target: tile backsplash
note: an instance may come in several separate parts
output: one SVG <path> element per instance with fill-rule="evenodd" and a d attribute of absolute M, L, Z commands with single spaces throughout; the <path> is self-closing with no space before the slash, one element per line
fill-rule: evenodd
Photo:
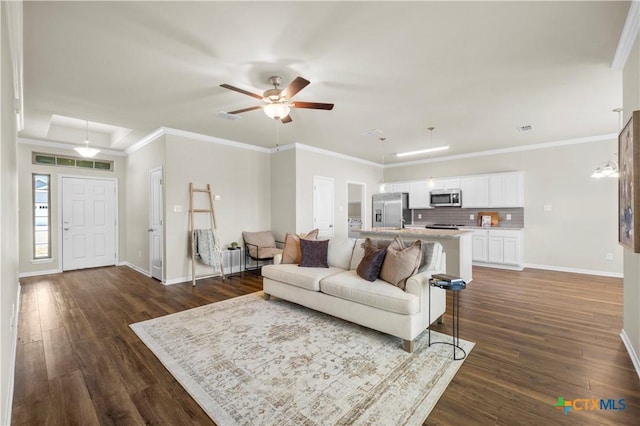
<path fill-rule="evenodd" d="M 441 207 L 443 208 L 425 209 L 413 209 L 413 225 L 431 224 L 435 223 L 454 224 L 473 226 L 479 226 L 478 212 L 498 212 L 499 218 L 499 226 L 508 227 L 524 227 L 524 208 L 457 208 Z M 511 220 L 507 220 L 507 215 L 511 215 Z M 469 218 L 472 213 L 475 219 Z"/>

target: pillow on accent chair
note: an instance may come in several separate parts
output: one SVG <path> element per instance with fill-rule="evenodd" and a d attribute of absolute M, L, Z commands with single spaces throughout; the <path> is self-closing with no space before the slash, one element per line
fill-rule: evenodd
<path fill-rule="evenodd" d="M 301 259 L 298 267 L 317 267 L 328 268 L 328 248 L 329 240 L 312 240 L 300 239 L 301 255 Z"/>
<path fill-rule="evenodd" d="M 318 235 L 319 229 L 315 229 L 306 234 L 302 233 L 298 235 L 290 233 L 286 233 L 285 242 L 281 264 L 299 264 L 301 259 L 301 250 L 300 239 L 311 240 L 316 240 Z"/>
<path fill-rule="evenodd" d="M 386 255 L 380 271 L 380 278 L 385 281 L 398 287 L 405 291 L 407 279 L 418 271 L 423 256 L 422 251 L 421 240 L 416 240 L 411 246 L 407 247 L 397 235 L 392 243 L 388 246 Z"/>
<path fill-rule="evenodd" d="M 380 248 L 368 247 L 365 251 L 365 253 L 361 261 L 356 270 L 356 273 L 362 278 L 368 281 L 373 282 L 378 278 L 387 250 L 386 248 Z"/>

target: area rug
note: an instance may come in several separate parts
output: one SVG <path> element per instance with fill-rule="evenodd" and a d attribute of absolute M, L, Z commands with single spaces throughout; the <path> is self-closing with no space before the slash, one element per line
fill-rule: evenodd
<path fill-rule="evenodd" d="M 213 420 L 219 425 L 415 425 L 422 424 L 463 362 L 452 361 L 452 346 L 439 344 L 427 347 L 427 332 L 415 341 L 414 352 L 410 354 L 401 349 L 401 339 L 378 332 L 278 299 L 264 300 L 260 292 L 130 325 L 132 329 Z M 432 341 L 451 342 L 451 336 L 431 332 Z M 460 344 L 469 353 L 475 344 L 461 339 Z"/>

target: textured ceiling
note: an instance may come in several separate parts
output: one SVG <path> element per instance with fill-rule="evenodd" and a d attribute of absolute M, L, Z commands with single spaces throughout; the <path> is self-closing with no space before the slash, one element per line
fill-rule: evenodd
<path fill-rule="evenodd" d="M 608 134 L 618 131 L 618 115 L 611 110 L 622 105 L 622 73 L 610 67 L 629 7 L 629 2 L 266 2 L 24 2 L 25 124 L 21 137 L 82 144 L 85 135 L 77 130 L 51 132 L 54 114 L 133 130 L 122 138 L 96 138 L 96 144 L 122 151 L 161 126 L 165 126 L 265 147 L 298 142 L 385 164 L 397 161 L 394 153 L 448 144 L 450 151 L 401 159 L 405 161 Z M 269 119 L 259 110 L 242 114 L 242 119 L 231 121 L 218 117 L 218 113 L 255 105 L 259 100 L 218 87 L 225 82 L 258 93 L 268 88 L 270 75 L 281 75 L 284 85 L 300 74 L 312 83 L 293 99 L 336 103 L 333 111 L 293 110 L 293 122 L 285 125 Z M 532 124 L 535 130 L 519 133 L 517 126 Z M 370 129 L 381 129 L 383 134 L 364 136 Z M 426 128 L 435 126 L 432 139 Z"/>

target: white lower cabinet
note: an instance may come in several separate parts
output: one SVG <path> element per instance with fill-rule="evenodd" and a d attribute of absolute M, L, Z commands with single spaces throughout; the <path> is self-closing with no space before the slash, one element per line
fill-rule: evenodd
<path fill-rule="evenodd" d="M 475 230 L 472 239 L 472 259 L 475 263 L 499 266 L 512 267 L 519 269 L 523 268 L 523 230 L 506 230 L 488 229 L 486 230 Z"/>
<path fill-rule="evenodd" d="M 488 235 L 487 236 L 488 231 L 484 230 L 479 231 L 475 231 L 472 237 L 472 261 L 477 262 L 488 262 L 488 249 L 487 245 Z"/>

